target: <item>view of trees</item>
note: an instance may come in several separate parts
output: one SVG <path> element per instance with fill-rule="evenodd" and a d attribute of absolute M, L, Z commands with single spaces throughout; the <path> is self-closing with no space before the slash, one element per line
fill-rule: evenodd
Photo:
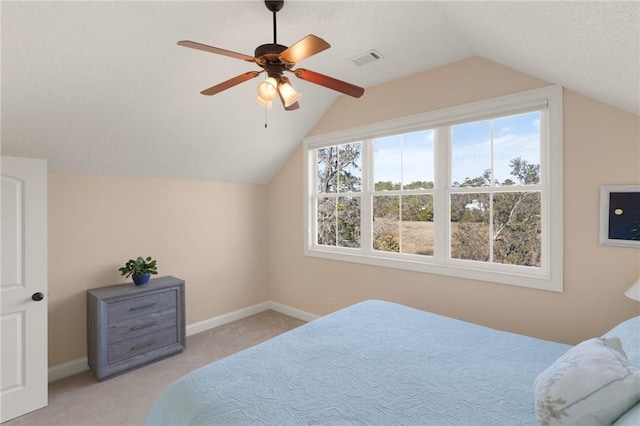
<path fill-rule="evenodd" d="M 360 248 L 360 196 L 345 195 L 336 197 L 322 197 L 318 199 L 317 210 L 318 220 L 317 225 L 318 244 L 334 246 Z M 318 194 L 345 194 L 361 191 L 361 178 L 359 162 L 361 154 L 361 143 L 352 143 L 343 145 L 324 148 L 318 150 Z"/>
<path fill-rule="evenodd" d="M 497 192 L 493 194 L 493 230 L 491 238 L 493 242 L 493 254 L 490 245 L 490 193 L 460 193 L 452 194 L 451 201 L 452 240 L 451 244 L 452 257 L 456 258 L 528 266 L 540 266 L 541 246 L 540 234 L 541 230 L 541 201 L 540 192 Z M 529 185 L 539 183 L 539 164 L 531 164 L 518 157 L 510 161 L 511 173 L 517 182 L 507 178 L 503 183 L 490 181 L 490 171 L 486 171 L 482 176 L 471 179 L 467 178 L 463 183 L 454 183 L 454 187 L 487 187 L 491 185 L 504 187 L 516 184 Z"/>
<path fill-rule="evenodd" d="M 373 248 L 377 250 L 414 254 L 433 255 L 433 196 L 429 193 L 419 195 L 405 195 L 373 196 Z M 409 224 L 418 224 L 410 227 Z"/>
<path fill-rule="evenodd" d="M 467 178 L 461 183 L 455 182 L 452 186 L 457 189 L 491 187 L 500 187 L 499 191 L 473 192 L 457 191 L 451 195 L 451 254 L 453 258 L 529 266 L 540 266 L 541 196 L 538 191 L 510 191 L 501 189 L 513 185 L 528 185 L 540 183 L 540 166 L 526 161 L 518 157 L 509 162 L 512 177 L 501 182 L 491 181 L 491 170 L 485 171 L 482 176 Z M 360 244 L 361 189 L 362 181 L 360 165 L 361 142 L 318 149 L 317 242 L 322 245 L 358 248 Z M 433 189 L 433 182 L 418 181 L 403 185 L 389 181 L 375 183 L 375 191 L 390 191 L 390 195 L 374 195 L 373 200 L 373 248 L 380 251 L 433 255 L 433 196 L 429 194 L 401 193 L 410 190 Z"/>
<path fill-rule="evenodd" d="M 359 162 L 361 157 L 361 142 L 329 147 L 318 150 L 318 193 L 335 193 L 358 192 L 361 188 L 361 179 Z"/>

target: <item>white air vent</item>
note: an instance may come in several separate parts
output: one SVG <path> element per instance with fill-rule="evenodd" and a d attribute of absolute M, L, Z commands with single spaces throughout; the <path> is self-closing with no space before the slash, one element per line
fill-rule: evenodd
<path fill-rule="evenodd" d="M 361 66 L 370 62 L 383 59 L 384 57 L 376 50 L 371 50 L 363 54 L 354 57 L 349 60 L 357 65 Z"/>

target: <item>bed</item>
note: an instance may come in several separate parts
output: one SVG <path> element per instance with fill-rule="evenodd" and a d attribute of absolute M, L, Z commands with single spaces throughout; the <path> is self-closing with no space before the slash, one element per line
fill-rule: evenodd
<path fill-rule="evenodd" d="M 332 425 L 354 424 L 383 425 L 397 424 L 416 425 L 514 425 L 559 424 L 575 415 L 557 404 L 558 395 L 551 392 L 541 393 L 540 388 L 549 385 L 557 391 L 558 369 L 549 368 L 580 345 L 571 346 L 496 330 L 384 301 L 370 300 L 345 308 L 190 373 L 175 382 L 159 394 L 148 414 L 145 425 L 274 425 L 309 424 Z M 632 374 L 627 379 L 631 395 L 615 406 L 615 421 L 633 409 L 640 399 L 640 348 L 636 347 L 640 329 L 640 316 L 623 327 L 622 345 L 635 352 L 624 356 L 625 366 Z M 551 374 L 551 379 L 537 384 L 544 372 Z M 549 408 L 546 419 L 540 415 L 541 408 Z M 616 338 L 599 340 L 605 343 Z"/>

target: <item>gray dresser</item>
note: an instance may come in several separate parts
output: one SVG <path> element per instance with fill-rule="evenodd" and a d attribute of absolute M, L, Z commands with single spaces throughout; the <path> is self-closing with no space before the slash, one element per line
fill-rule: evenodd
<path fill-rule="evenodd" d="M 168 276 L 152 279 L 145 285 L 124 284 L 98 288 L 87 291 L 87 326 L 88 362 L 97 379 L 101 381 L 161 359 L 181 352 L 185 347 L 185 281 L 173 277 Z"/>

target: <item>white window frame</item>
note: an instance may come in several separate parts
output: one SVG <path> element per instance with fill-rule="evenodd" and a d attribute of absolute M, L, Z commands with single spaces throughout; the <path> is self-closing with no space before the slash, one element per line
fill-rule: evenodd
<path fill-rule="evenodd" d="M 329 259 L 493 282 L 559 292 L 563 291 L 563 207 L 562 86 L 549 86 L 542 88 L 458 106 L 305 138 L 303 143 L 304 215 L 304 255 Z M 512 265 L 478 262 L 450 258 L 444 253 L 448 248 L 449 222 L 446 209 L 451 191 L 450 178 L 450 154 L 449 133 L 441 130 L 456 124 L 527 112 L 541 110 L 540 184 L 534 187 L 542 193 L 542 268 L 535 268 Z M 357 249 L 319 245 L 315 243 L 315 210 L 313 206 L 317 168 L 314 150 L 324 147 L 362 141 L 362 163 L 371 165 L 373 150 L 369 141 L 375 138 L 418 131 L 428 129 L 436 129 L 435 154 L 434 228 L 436 249 L 433 256 L 402 254 L 370 250 L 371 221 L 362 220 L 361 225 L 361 248 Z M 372 217 L 371 207 L 364 195 L 371 191 L 372 180 L 369 167 L 362 167 L 362 182 L 361 217 Z"/>

